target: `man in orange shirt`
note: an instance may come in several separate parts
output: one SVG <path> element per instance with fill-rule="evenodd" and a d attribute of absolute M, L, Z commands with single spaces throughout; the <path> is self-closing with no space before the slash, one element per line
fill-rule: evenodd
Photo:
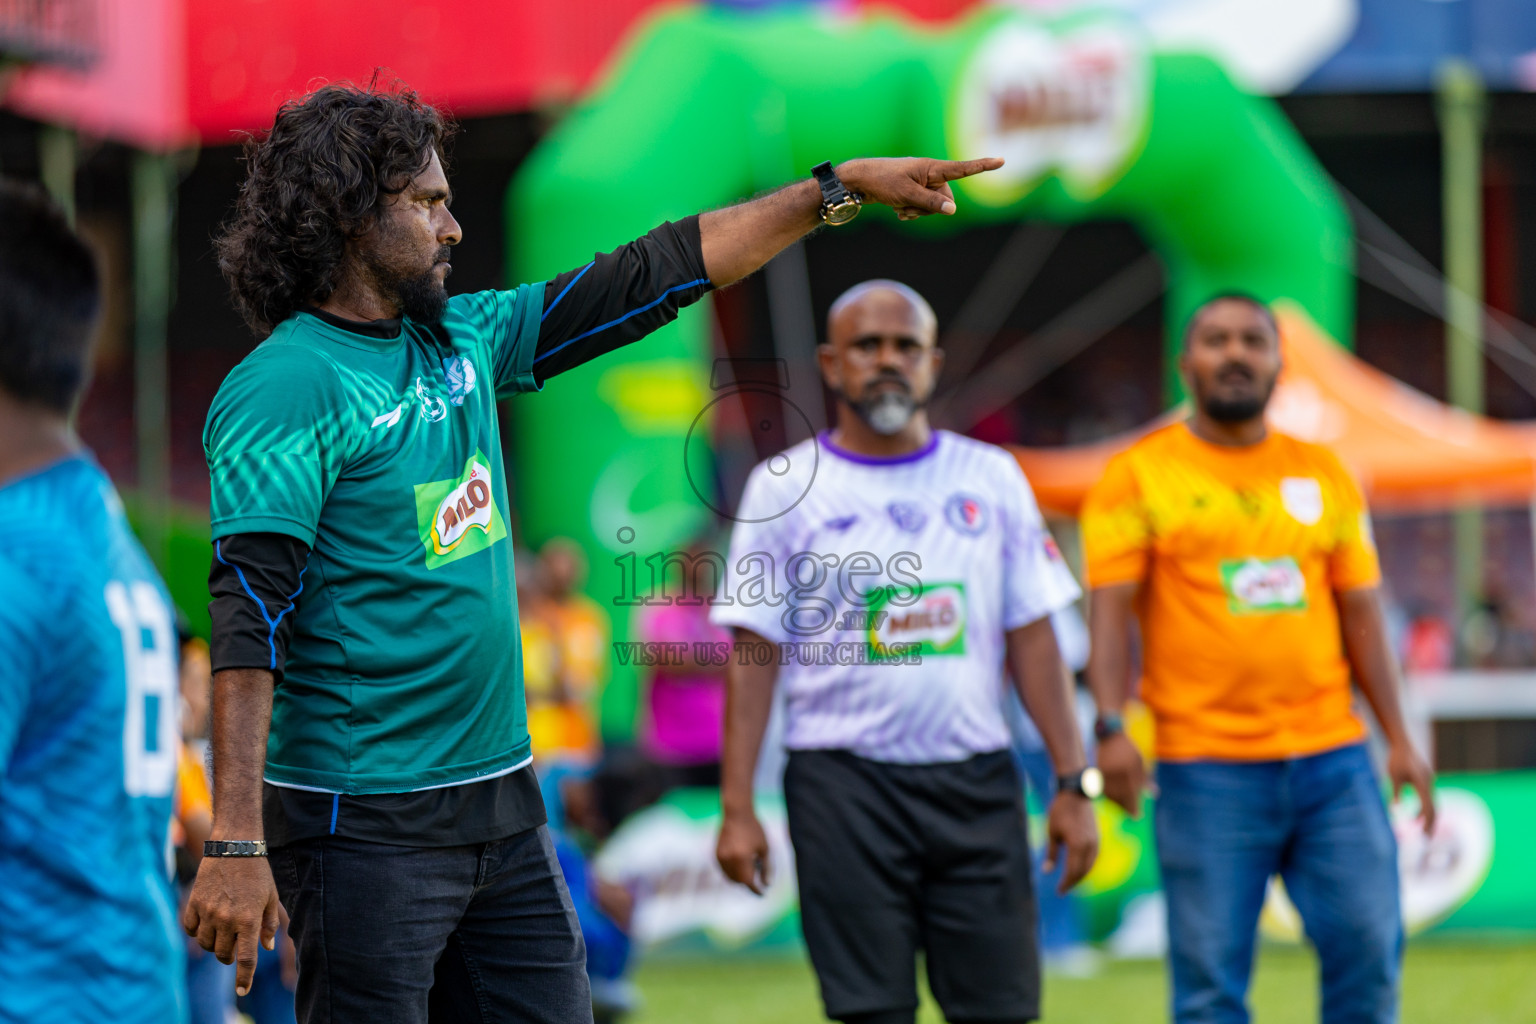
<path fill-rule="evenodd" d="M 1194 396 L 1194 416 L 1146 437 L 1112 461 L 1082 510 L 1093 643 L 1087 679 L 1099 705 L 1099 759 L 1107 795 L 1136 816 L 1145 774 L 1141 756 L 1123 732 L 1120 716 L 1128 697 L 1131 618 L 1140 620 L 1144 668 L 1141 694 L 1155 720 L 1158 791 L 1155 831 L 1168 912 L 1174 1020 L 1182 1024 L 1244 1023 L 1257 924 L 1269 878 L 1279 873 L 1321 958 L 1323 1024 L 1384 1024 L 1396 1020 L 1402 938 L 1395 842 L 1365 745 L 1366 727 L 1354 708 L 1351 679 L 1357 682 L 1389 743 L 1387 770 L 1395 796 L 1407 784 L 1418 792 L 1426 832 L 1433 824 L 1432 773 L 1408 738 L 1399 704 L 1397 671 L 1386 640 L 1378 595 L 1379 569 L 1364 502 L 1356 483 L 1330 451 L 1266 429 L 1264 411 L 1282 364 L 1278 331 L 1269 308 L 1246 296 L 1222 295 L 1197 310 L 1187 331 L 1180 365 Z"/>

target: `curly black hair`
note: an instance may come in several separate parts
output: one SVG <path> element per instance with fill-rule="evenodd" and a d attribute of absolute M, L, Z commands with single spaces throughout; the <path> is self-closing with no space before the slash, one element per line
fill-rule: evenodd
<path fill-rule="evenodd" d="M 235 306 L 259 338 L 305 305 L 324 303 L 336 288 L 348 241 L 368 232 L 383 200 L 398 193 L 427 165 L 434 150 L 446 164 L 445 147 L 455 128 L 450 121 L 401 83 L 380 87 L 376 78 L 366 86 L 331 84 L 281 106 L 269 133 L 246 140 L 247 175 L 233 213 L 214 242 L 220 268 L 230 286 Z"/>

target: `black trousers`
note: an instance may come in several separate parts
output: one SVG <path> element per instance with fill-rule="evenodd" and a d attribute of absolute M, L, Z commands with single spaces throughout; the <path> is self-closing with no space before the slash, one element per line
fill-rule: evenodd
<path fill-rule="evenodd" d="M 1039 964 L 1036 905 L 1032 884 L 1022 787 L 1008 751 L 989 753 L 953 764 L 903 765 L 872 762 L 843 751 L 793 751 L 786 766 L 785 799 L 796 862 L 805 939 L 829 1018 L 838 1019 L 916 1008 L 916 952 L 924 951 L 930 988 L 949 1021 L 1033 1020 L 1039 1011 Z"/>
<path fill-rule="evenodd" d="M 299 971 L 297 1007 L 300 1024 L 591 1024 L 592 1014 L 584 945 L 577 918 L 546 827 L 541 826 L 498 841 L 453 847 L 394 846 L 335 836 L 300 841 L 271 851 L 270 860 L 281 900 L 290 915 Z"/>

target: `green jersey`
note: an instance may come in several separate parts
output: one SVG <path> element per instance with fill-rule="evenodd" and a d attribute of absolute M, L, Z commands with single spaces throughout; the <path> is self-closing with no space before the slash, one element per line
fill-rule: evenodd
<path fill-rule="evenodd" d="M 441 325 L 429 328 L 405 319 L 397 336 L 385 339 L 345 330 L 304 312 L 285 321 L 226 378 L 210 410 L 203 442 L 210 470 L 212 537 L 273 532 L 295 537 L 311 548 L 299 591 L 288 596 L 289 608 L 262 608 L 274 635 L 284 614 L 296 615 L 283 675 L 275 690 L 265 777 L 276 785 L 353 794 L 399 792 L 460 783 L 511 771 L 529 760 L 506 480 L 495 399 L 538 387 L 533 370 L 545 285 L 453 296 Z"/>

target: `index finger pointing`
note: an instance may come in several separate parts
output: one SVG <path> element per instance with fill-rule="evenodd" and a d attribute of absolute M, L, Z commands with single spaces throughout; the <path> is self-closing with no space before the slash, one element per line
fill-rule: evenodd
<path fill-rule="evenodd" d="M 253 979 L 257 961 L 256 936 L 252 931 L 242 931 L 237 938 L 235 954 L 236 974 L 236 992 L 238 996 L 244 996 L 249 992 Z"/>
<path fill-rule="evenodd" d="M 933 168 L 943 180 L 950 181 L 1001 168 L 1004 164 L 1004 160 L 1000 158 L 989 157 L 969 160 L 955 161 L 938 161 Z"/>

